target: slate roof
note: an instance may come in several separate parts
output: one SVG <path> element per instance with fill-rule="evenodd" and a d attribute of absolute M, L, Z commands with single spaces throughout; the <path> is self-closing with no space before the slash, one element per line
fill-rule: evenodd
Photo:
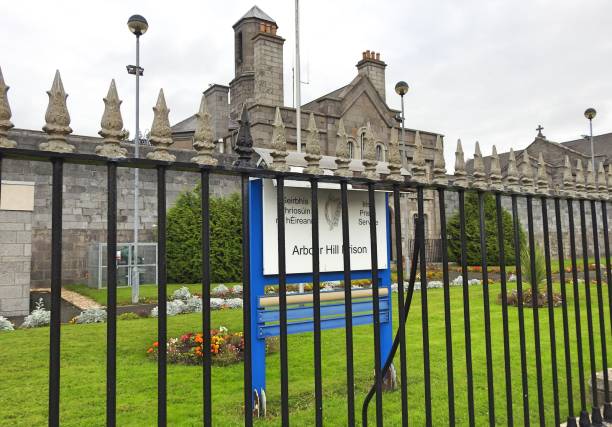
<path fill-rule="evenodd" d="M 593 138 L 595 156 L 602 155 L 612 157 L 612 132 L 600 135 L 595 135 Z M 591 154 L 590 140 L 587 138 L 583 138 L 560 143 L 565 146 L 586 155 L 590 156 Z"/>
<path fill-rule="evenodd" d="M 271 23 L 275 23 L 276 24 L 275 20 L 273 19 L 261 9 L 256 5 L 254 5 L 250 10 L 238 20 L 234 26 L 235 26 L 241 21 L 249 18 L 253 18 L 263 20 Z"/>

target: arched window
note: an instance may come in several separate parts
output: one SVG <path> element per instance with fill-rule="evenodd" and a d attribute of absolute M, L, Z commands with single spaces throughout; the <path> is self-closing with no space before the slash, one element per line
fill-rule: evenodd
<path fill-rule="evenodd" d="M 386 161 L 385 160 L 385 153 L 384 146 L 380 144 L 379 143 L 376 147 L 376 155 L 377 161 L 382 162 Z"/>
<path fill-rule="evenodd" d="M 236 59 L 239 64 L 242 63 L 243 59 L 243 36 L 241 31 L 239 31 L 236 35 L 236 43 L 235 47 L 236 51 Z"/>
<path fill-rule="evenodd" d="M 348 150 L 349 158 L 353 159 L 354 157 L 354 145 L 352 141 L 349 141 L 348 144 Z"/>
<path fill-rule="evenodd" d="M 363 160 L 364 157 L 365 149 L 365 131 L 364 131 L 360 133 L 360 156 Z"/>

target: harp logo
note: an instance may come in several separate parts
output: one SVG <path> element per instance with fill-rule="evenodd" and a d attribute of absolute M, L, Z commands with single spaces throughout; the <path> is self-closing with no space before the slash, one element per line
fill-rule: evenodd
<path fill-rule="evenodd" d="M 328 225 L 330 231 L 336 228 L 338 225 L 341 213 L 341 203 L 339 198 L 335 195 L 329 194 L 325 203 L 325 218 Z"/>

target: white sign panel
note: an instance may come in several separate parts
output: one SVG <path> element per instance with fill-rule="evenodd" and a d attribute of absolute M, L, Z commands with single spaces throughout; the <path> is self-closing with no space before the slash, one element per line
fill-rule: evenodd
<path fill-rule="evenodd" d="M 285 210 L 285 232 L 286 240 L 285 249 L 287 274 L 312 272 L 312 240 L 311 189 L 307 187 L 292 187 L 289 180 L 284 186 Z M 335 189 L 320 188 L 318 192 L 319 224 L 319 236 L 320 272 L 343 271 L 341 204 L 339 188 Z M 357 190 L 348 190 L 350 250 L 351 270 L 371 270 L 371 265 L 369 205 L 367 191 Z M 273 181 L 265 179 L 263 183 L 263 258 L 265 275 L 278 275 L 278 254 L 276 188 Z M 387 269 L 387 222 L 385 204 L 385 193 L 375 192 L 377 245 L 378 253 L 378 269 Z"/>

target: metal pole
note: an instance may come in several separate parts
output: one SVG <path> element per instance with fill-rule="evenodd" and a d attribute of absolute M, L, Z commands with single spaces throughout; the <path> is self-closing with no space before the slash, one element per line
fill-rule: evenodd
<path fill-rule="evenodd" d="M 301 83 L 300 62 L 299 39 L 299 0 L 295 0 L 295 78 L 294 82 L 295 92 L 296 118 L 296 151 L 301 153 Z"/>
<path fill-rule="evenodd" d="M 404 95 L 401 95 L 401 121 L 402 125 L 401 134 L 401 143 L 402 159 L 401 161 L 402 167 L 406 168 L 406 156 L 405 135 L 405 124 L 404 103 Z"/>
<path fill-rule="evenodd" d="M 134 241 L 133 264 L 134 266 L 132 272 L 133 277 L 132 284 L 132 303 L 134 304 L 138 303 L 139 297 L 139 286 L 138 255 L 138 244 L 139 236 L 138 232 L 139 228 L 139 169 L 134 167 L 134 215 L 133 219 Z M 139 155 L 140 138 L 139 133 L 139 77 L 140 73 L 139 56 L 139 36 L 137 33 L 136 38 L 136 115 L 135 120 L 134 155 L 137 159 Z"/>
<path fill-rule="evenodd" d="M 592 161 L 593 173 L 596 174 L 597 172 L 597 168 L 596 170 L 595 164 L 594 147 L 593 134 L 592 119 L 589 119 L 590 131 L 590 143 L 591 147 Z"/>

